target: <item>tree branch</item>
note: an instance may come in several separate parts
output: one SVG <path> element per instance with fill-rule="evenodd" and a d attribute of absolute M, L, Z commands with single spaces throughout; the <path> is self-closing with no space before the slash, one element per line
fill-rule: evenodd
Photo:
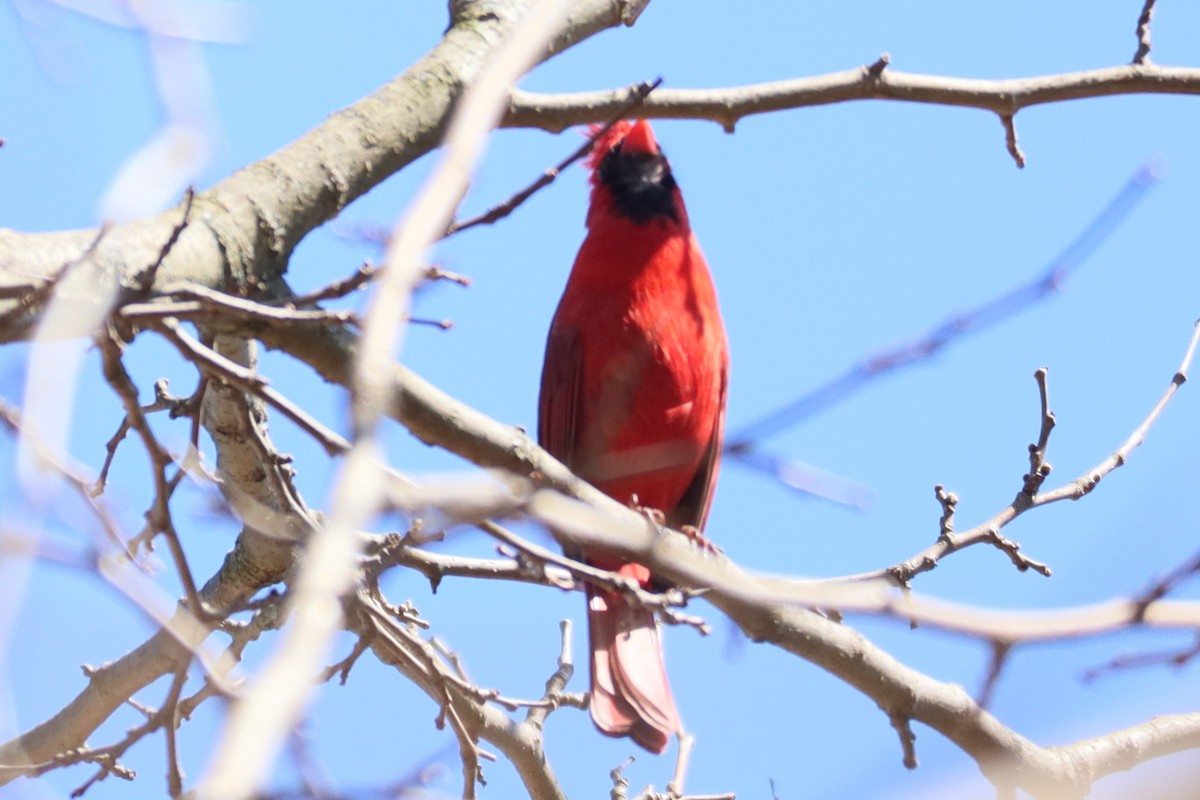
<path fill-rule="evenodd" d="M 480 72 L 534 0 L 495 2 L 465 0 L 454 3 L 454 22 L 438 45 L 399 77 L 367 97 L 338 112 L 295 141 L 191 198 L 186 227 L 179 229 L 180 212 L 175 210 L 109 229 L 102 238 L 93 230 L 30 234 L 0 229 L 0 343 L 30 338 L 45 305 L 45 283 L 90 252 L 72 271 L 87 270 L 79 286 L 106 285 L 115 275 L 124 289 L 115 302 L 128 301 L 139 284 L 134 276 L 153 274 L 155 291 L 186 281 L 221 290 L 237 287 L 245 293 L 277 292 L 291 253 L 304 236 L 338 214 L 348 204 L 435 147 L 441 140 L 448 114 L 462 91 Z M 621 22 L 627 4 L 618 0 L 577 0 L 543 59 Z M 89 294 L 83 290 L 77 299 L 86 303 Z"/>
<path fill-rule="evenodd" d="M 754 641 L 768 641 L 822 668 L 875 701 L 894 726 L 898 720 L 918 720 L 943 734 L 971 756 L 997 787 L 1018 787 L 1040 798 L 1082 798 L 1097 778 L 1172 752 L 1200 746 L 1200 713 L 1160 717 L 1144 725 L 1063 748 L 1041 747 L 1007 727 L 973 701 L 959 685 L 939 682 L 899 662 L 851 627 L 779 600 L 772 590 L 722 557 L 700 550 L 683 535 L 654 529 L 629 508 L 600 508 L 542 489 L 531 498 L 530 513 L 571 546 L 603 547 L 646 564 L 654 574 L 678 583 L 707 587 L 704 598 L 720 609 Z M 1135 751 L 1121 748 L 1136 742 Z"/>
<path fill-rule="evenodd" d="M 1014 116 L 1020 110 L 1042 104 L 1118 95 L 1155 94 L 1200 95 L 1200 68 L 1169 67 L 1147 64 L 1118 66 L 1086 71 L 1016 79 L 986 80 L 897 72 L 891 67 L 879 71 L 868 65 L 836 73 L 718 89 L 658 89 L 632 114 L 647 118 L 712 120 L 731 133 L 739 120 L 752 115 L 852 101 L 884 99 L 944 106 L 972 108 L 993 112 L 1002 118 Z M 572 126 L 601 120 L 629 101 L 630 88 L 590 92 L 551 94 L 514 90 L 504 126 L 535 128 L 558 132 Z"/>

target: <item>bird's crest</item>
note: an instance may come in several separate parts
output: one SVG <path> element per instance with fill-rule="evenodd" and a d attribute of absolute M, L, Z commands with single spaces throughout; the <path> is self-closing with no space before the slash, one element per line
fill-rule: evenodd
<path fill-rule="evenodd" d="M 588 157 L 587 164 L 594 174 L 604 157 L 617 146 L 621 145 L 631 151 L 653 155 L 659 152 L 659 147 L 649 122 L 645 120 L 619 120 L 598 137 Z M 598 124 L 594 124 L 588 128 L 589 135 L 595 136 L 605 126 Z"/>

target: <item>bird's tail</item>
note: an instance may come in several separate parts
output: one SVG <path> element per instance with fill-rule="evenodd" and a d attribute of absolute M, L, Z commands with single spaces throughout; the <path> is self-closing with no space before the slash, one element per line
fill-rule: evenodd
<path fill-rule="evenodd" d="M 642 747 L 654 753 L 661 753 L 680 728 L 678 713 L 668 684 L 659 629 L 653 611 L 640 605 L 634 605 L 620 593 L 596 588 L 589 585 L 587 589 L 589 629 L 591 652 L 591 689 L 590 712 L 594 723 L 601 732 L 614 737 L 629 736 Z"/>

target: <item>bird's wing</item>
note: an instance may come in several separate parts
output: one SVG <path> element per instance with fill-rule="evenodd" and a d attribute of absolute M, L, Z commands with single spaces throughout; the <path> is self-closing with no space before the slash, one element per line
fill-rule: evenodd
<path fill-rule="evenodd" d="M 691 526 L 699 530 L 703 529 L 709 512 L 717 479 L 722 451 L 726 411 L 727 389 L 727 367 L 723 366 L 721 371 L 718 402 L 718 413 L 709 442 L 695 474 L 675 509 L 668 516 L 668 524 L 674 527 Z"/>

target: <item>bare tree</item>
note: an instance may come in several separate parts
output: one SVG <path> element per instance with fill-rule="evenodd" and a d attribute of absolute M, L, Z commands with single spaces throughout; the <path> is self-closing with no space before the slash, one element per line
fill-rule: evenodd
<path fill-rule="evenodd" d="M 1183 709 L 1062 746 L 1041 746 L 988 711 L 988 702 L 1014 651 L 1044 642 L 1082 639 L 1131 628 L 1197 631 L 1200 604 L 1172 596 L 1200 562 L 1182 564 L 1141 591 L 1090 606 L 1025 612 L 952 604 L 919 592 L 922 576 L 966 548 L 992 549 L 1020 572 L 1051 573 L 1013 538 L 1010 522 L 1061 501 L 1084 499 L 1145 440 L 1189 375 L 1198 334 L 1179 336 L 1179 361 L 1163 370 L 1158 395 L 1132 430 L 1094 432 L 1109 454 L 1078 474 L 1052 479 L 1048 461 L 1055 422 L 1046 370 L 1035 373 L 1025 475 L 1013 475 L 1012 497 L 969 526 L 958 524 L 959 497 L 938 485 L 936 532 L 909 556 L 860 574 L 808 579 L 762 575 L 599 493 L 542 451 L 523 430 L 492 419 L 416 375 L 399 357 L 417 287 L 460 277 L 429 262 L 431 247 L 467 228 L 498 222 L 569 165 L 570 157 L 479 220 L 457 217 L 487 135 L 501 126 L 557 130 L 631 116 L 716 121 L 730 131 L 746 116 L 873 98 L 969 108 L 997 116 L 996 141 L 1022 166 L 1016 116 L 1032 106 L 1116 95 L 1200 93 L 1200 68 L 1161 67 L 1149 60 L 1153 0 L 1140 9 L 1133 63 L 1077 73 L 1005 80 L 965 79 L 897 72 L 886 56 L 845 72 L 735 88 L 687 90 L 645 84 L 606 91 L 547 95 L 512 88 L 529 69 L 609 28 L 635 24 L 647 3 L 630 0 L 457 0 L 438 45 L 398 77 L 273 153 L 165 210 L 86 230 L 40 233 L 0 230 L 0 342 L 33 344 L 25 402 L 0 405 L 0 421 L 19 443 L 19 458 L 37 460 L 87 509 L 92 541 L 64 543 L 0 518 L 0 550 L 8 557 L 45 559 L 98 577 L 155 622 L 157 632 L 130 652 L 86 672 L 86 683 L 52 715 L 0 747 L 0 784 L 87 764 L 81 792 L 99 780 L 133 777 L 121 761 L 132 746 L 162 736 L 168 795 L 213 798 L 259 797 L 281 750 L 301 748 L 305 706 L 322 682 L 347 677 L 360 659 L 376 659 L 429 698 L 426 709 L 396 712 L 409 724 L 446 726 L 456 737 L 462 797 L 474 797 L 489 758 L 510 761 L 531 798 L 567 797 L 546 748 L 548 716 L 585 705 L 575 688 L 569 623 L 555 652 L 546 651 L 545 693 L 528 700 L 477 683 L 413 604 L 389 596 L 388 576 L 420 574 L 431 583 L 471 578 L 482 598 L 493 580 L 534 584 L 547 593 L 599 582 L 655 609 L 665 623 L 708 628 L 687 606 L 698 597 L 752 640 L 816 665 L 875 703 L 896 735 L 903 764 L 917 766 L 914 721 L 939 733 L 974 761 L 1001 797 L 1084 798 L 1098 779 L 1165 755 L 1200 747 L 1200 714 Z M 295 290 L 285 275 L 299 242 L 371 189 L 436 150 L 437 164 L 386 239 L 386 258 L 306 291 Z M 106 451 L 79 463 L 66 454 L 57 394 L 64 365 L 40 355 L 61 340 L 89 341 L 103 379 L 124 410 Z M 846 622 L 850 615 L 888 618 L 981 641 L 993 655 L 979 697 L 907 665 Z M 387 421 L 481 469 L 462 482 L 419 480 L 389 461 L 381 444 Z M 218 489 L 221 509 L 239 528 L 219 569 L 200 574 L 188 553 L 205 522 L 190 518 L 179 487 L 193 483 Z M 309 369 L 339 390 L 349 408 L 345 424 L 330 424 L 298 396 L 279 391 L 259 364 L 264 346 Z M 595 545 L 635 558 L 676 588 L 653 594 L 557 552 L 513 527 L 516 520 L 534 521 L 569 550 Z M 337 465 L 326 509 L 297 489 L 296 469 L 267 430 L 267 420 L 288 420 Z M 144 527 L 131 531 L 111 509 L 104 491 L 111 464 L 131 447 L 144 452 L 151 487 Z M 195 778 L 183 775 L 177 751 L 192 713 L 220 702 L 228 710 L 210 764 Z M 170 348 L 196 384 L 181 396 L 164 381 L 149 386 L 129 365 L 129 350 L 148 339 Z M 429 545 L 472 527 L 488 534 L 499 554 L 453 555 Z M 664 795 L 647 788 L 640 796 L 729 796 L 717 785 L 686 795 L 689 737 L 684 737 Z M 103 746 L 90 743 L 102 725 L 128 704 L 140 711 L 140 723 Z M 162 415 L 188 426 L 183 453 L 164 443 Z M 153 547 L 166 555 L 171 575 L 156 581 L 142 569 Z M 632 796 L 621 766 L 615 764 L 610 785 L 595 785 L 591 793 Z M 161 135 L 185 138 L 201 128 L 199 111 Z M 734 441 L 733 456 L 748 461 L 762 441 L 752 435 Z M 1140 659 L 1186 663 L 1196 649 L 1140 655 Z M 309 777 L 300 794 L 337 796 Z M 342 302 L 364 286 L 370 293 L 364 309 Z M 110 208 L 131 208 L 119 181 Z M 161 20 L 139 19 L 140 28 L 162 37 Z M 405 777 L 383 791 L 399 793 L 420 783 Z M 155 681 L 166 686 L 155 700 L 144 695 Z M 144 161 L 126 166 L 133 186 Z M 400 518 L 404 531 L 377 533 Z"/>

